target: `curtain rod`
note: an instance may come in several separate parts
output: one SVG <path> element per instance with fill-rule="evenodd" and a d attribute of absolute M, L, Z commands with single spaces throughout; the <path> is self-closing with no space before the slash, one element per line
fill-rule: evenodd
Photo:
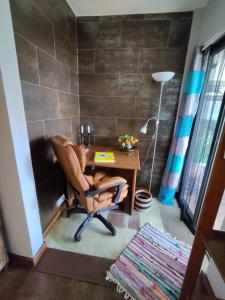
<path fill-rule="evenodd" d="M 214 36 L 202 47 L 201 51 L 204 51 L 208 48 L 214 44 L 220 39 L 225 36 L 225 32 L 224 30 L 220 32 Z"/>

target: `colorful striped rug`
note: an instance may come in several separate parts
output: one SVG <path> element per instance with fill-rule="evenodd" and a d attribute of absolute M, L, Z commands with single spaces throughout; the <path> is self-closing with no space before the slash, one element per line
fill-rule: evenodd
<path fill-rule="evenodd" d="M 177 240 L 167 233 L 160 231 L 149 224 L 145 224 L 140 230 L 129 245 L 121 254 L 114 264 L 110 268 L 107 272 L 106 280 L 113 282 L 117 284 L 117 291 L 124 294 L 125 299 L 178 299 L 185 273 L 187 264 L 191 249 L 191 247 L 182 242 Z"/>

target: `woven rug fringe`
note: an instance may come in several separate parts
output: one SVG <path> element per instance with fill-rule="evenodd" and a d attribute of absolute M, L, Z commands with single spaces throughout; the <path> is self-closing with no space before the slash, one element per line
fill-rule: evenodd
<path fill-rule="evenodd" d="M 115 283 L 116 284 L 116 288 L 117 292 L 121 294 L 124 293 L 124 299 L 129 300 L 135 300 L 121 285 L 118 280 L 117 280 L 113 277 L 112 277 L 110 272 L 108 270 L 107 273 L 105 280 L 106 278 L 106 281 Z"/>

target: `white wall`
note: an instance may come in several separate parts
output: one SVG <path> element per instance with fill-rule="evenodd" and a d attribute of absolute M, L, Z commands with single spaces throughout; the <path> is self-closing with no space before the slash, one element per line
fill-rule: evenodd
<path fill-rule="evenodd" d="M 34 257 L 41 246 L 43 241 L 38 206 L 34 181 L 26 123 L 18 67 L 15 45 L 12 23 L 9 4 L 9 0 L 2 0 L 0 12 L 0 203 L 3 222 L 6 232 L 9 251 L 12 253 L 28 257 Z"/>
<path fill-rule="evenodd" d="M 192 25 L 187 55 L 184 74 L 185 74 L 184 79 L 185 80 L 190 64 L 193 53 L 194 47 L 197 45 L 207 46 L 214 40 L 218 37 L 225 33 L 225 0 L 210 0 L 207 6 L 203 8 L 198 9 L 194 12 Z"/>
<path fill-rule="evenodd" d="M 202 25 L 201 30 L 200 36 L 200 40 L 203 45 L 207 45 L 210 41 L 221 35 L 225 33 L 225 1 L 223 0 L 211 0 L 208 4 L 206 8 L 203 9 Z"/>

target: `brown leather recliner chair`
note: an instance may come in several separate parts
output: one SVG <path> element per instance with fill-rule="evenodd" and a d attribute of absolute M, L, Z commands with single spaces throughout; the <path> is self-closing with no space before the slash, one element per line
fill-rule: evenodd
<path fill-rule="evenodd" d="M 116 235 L 116 231 L 112 224 L 101 215 L 101 212 L 109 210 L 113 210 L 118 208 L 118 203 L 122 201 L 127 196 L 128 186 L 125 179 L 121 177 L 108 177 L 105 172 L 96 172 L 93 176 L 84 175 L 86 164 L 86 158 L 85 151 L 82 145 L 74 145 L 73 143 L 63 136 L 55 136 L 52 141 L 54 152 L 59 162 L 65 173 L 67 179 L 73 189 L 75 197 L 74 205 L 75 206 L 67 210 L 67 216 L 69 217 L 71 213 L 85 213 L 87 216 L 83 223 L 79 227 L 74 236 L 75 241 L 81 241 L 81 235 L 86 225 L 94 218 L 98 219 L 111 231 L 112 235 Z"/>

